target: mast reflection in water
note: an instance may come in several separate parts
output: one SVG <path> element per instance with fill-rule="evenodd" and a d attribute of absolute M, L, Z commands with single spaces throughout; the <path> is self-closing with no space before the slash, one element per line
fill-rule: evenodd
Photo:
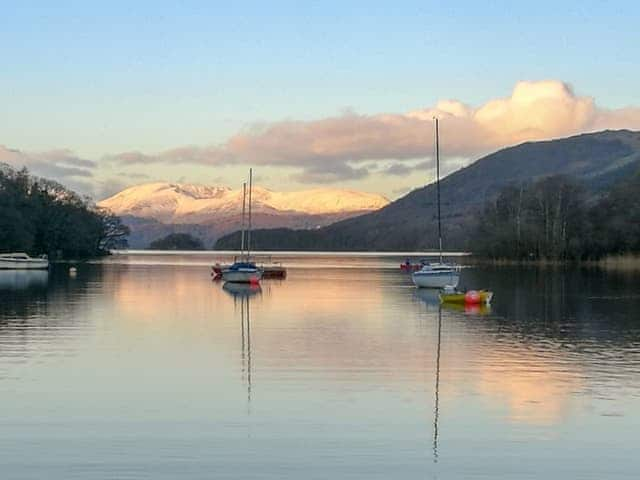
<path fill-rule="evenodd" d="M 439 393 L 440 371 L 441 340 L 442 316 L 442 310 L 440 306 L 438 310 L 438 327 L 437 338 L 436 361 L 435 393 L 434 412 L 433 446 L 433 460 L 436 464 L 438 460 L 438 431 L 439 409 Z"/>
<path fill-rule="evenodd" d="M 247 389 L 247 410 L 250 415 L 251 411 L 252 366 L 251 349 L 251 297 L 263 293 L 259 284 L 246 284 L 230 282 L 226 282 L 223 286 L 224 290 L 233 297 L 236 311 L 239 303 L 240 316 L 241 320 L 241 364 L 242 380 L 246 381 Z"/>
<path fill-rule="evenodd" d="M 438 463 L 439 455 L 438 446 L 439 436 L 440 392 L 441 358 L 442 328 L 442 313 L 443 309 L 453 314 L 462 314 L 471 318 L 486 316 L 491 313 L 491 309 L 489 305 L 466 305 L 442 303 L 440 302 L 438 290 L 432 289 L 416 289 L 415 296 L 424 303 L 428 313 L 437 311 L 437 325 L 436 344 L 435 367 L 434 403 L 433 416 L 433 437 L 432 442 L 433 462 Z"/>

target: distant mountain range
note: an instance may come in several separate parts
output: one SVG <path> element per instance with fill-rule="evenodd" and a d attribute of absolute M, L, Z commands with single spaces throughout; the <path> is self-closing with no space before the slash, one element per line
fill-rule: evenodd
<path fill-rule="evenodd" d="M 152 241 L 172 233 L 189 233 L 201 239 L 208 248 L 219 236 L 239 229 L 241 223 L 242 191 L 222 186 L 164 183 L 149 183 L 130 187 L 109 198 L 97 203 L 101 207 L 107 208 L 121 217 L 131 229 L 129 243 L 132 248 L 144 248 Z M 315 189 L 293 192 L 276 192 L 254 186 L 252 194 L 252 209 L 253 225 L 257 228 L 286 227 L 298 229 L 315 229 L 351 217 L 380 209 L 389 203 L 388 199 L 380 195 L 340 189 Z"/>
<path fill-rule="evenodd" d="M 454 249 L 469 248 L 467 237 L 480 209 L 506 185 L 532 181 L 546 176 L 562 174 L 572 177 L 583 183 L 589 194 L 593 196 L 640 169 L 640 132 L 618 130 L 586 134 L 555 140 L 525 143 L 495 152 L 448 176 L 441 181 L 442 209 L 445 247 Z M 424 250 L 437 248 L 436 197 L 435 185 L 431 184 L 413 191 L 377 211 L 335 223 L 313 231 L 282 229 L 256 231 L 253 235 L 255 249 L 272 250 L 405 250 Z M 217 240 L 216 248 L 233 248 L 238 242 L 236 233 Z"/>

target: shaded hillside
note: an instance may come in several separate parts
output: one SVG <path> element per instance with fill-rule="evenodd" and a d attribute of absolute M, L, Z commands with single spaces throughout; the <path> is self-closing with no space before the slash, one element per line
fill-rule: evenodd
<path fill-rule="evenodd" d="M 561 174 L 566 175 L 584 184 L 588 195 L 595 197 L 599 192 L 636 171 L 640 166 L 640 132 L 622 130 L 601 132 L 542 142 L 529 142 L 495 152 L 448 176 L 441 181 L 442 209 L 446 248 L 468 248 L 468 234 L 486 201 L 494 198 L 502 187 L 509 184 L 528 183 L 547 176 Z M 312 232 L 262 230 L 254 232 L 255 248 L 279 250 L 303 248 L 317 250 L 420 250 L 437 248 L 435 185 L 429 185 L 415 190 L 378 211 L 336 223 Z M 234 248 L 235 237 L 225 236 L 216 243 L 216 248 Z"/>

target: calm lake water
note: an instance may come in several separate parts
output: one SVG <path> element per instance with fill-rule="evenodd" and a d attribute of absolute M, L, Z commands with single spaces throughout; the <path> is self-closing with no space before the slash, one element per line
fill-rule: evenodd
<path fill-rule="evenodd" d="M 461 283 L 471 287 L 491 287 L 496 295 L 491 310 L 440 309 L 435 294 L 416 290 L 398 267 L 399 257 L 302 256 L 285 258 L 290 277 L 283 281 L 264 281 L 260 290 L 230 289 L 209 279 L 209 266 L 215 255 L 116 255 L 102 263 L 82 264 L 73 278 L 59 265 L 50 273 L 0 272 L 0 472 L 5 479 L 198 479 L 297 478 L 311 479 L 524 478 L 637 478 L 640 473 L 640 276 L 595 270 L 465 269 Z"/>

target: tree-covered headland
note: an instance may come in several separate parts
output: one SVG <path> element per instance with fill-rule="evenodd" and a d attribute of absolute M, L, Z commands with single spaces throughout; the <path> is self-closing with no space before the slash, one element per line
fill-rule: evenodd
<path fill-rule="evenodd" d="M 204 250 L 205 248 L 201 240 L 187 233 L 173 233 L 151 242 L 148 248 L 152 250 Z"/>
<path fill-rule="evenodd" d="M 82 197 L 54 181 L 44 179 L 33 176 L 25 169 L 17 171 L 6 165 L 0 163 L 0 252 L 23 251 L 33 255 L 47 254 L 52 259 L 81 259 L 104 255 L 111 249 L 125 247 L 128 228 L 122 224 L 119 218 L 108 211 L 99 208 L 88 198 Z"/>
<path fill-rule="evenodd" d="M 495 199 L 487 203 L 472 234 L 469 248 L 474 254 L 494 259 L 529 260 L 585 260 L 598 259 L 608 255 L 640 254 L 640 174 L 629 177 L 596 196 L 590 195 L 576 180 L 563 176 L 551 176 L 534 182 L 504 187 Z"/>

